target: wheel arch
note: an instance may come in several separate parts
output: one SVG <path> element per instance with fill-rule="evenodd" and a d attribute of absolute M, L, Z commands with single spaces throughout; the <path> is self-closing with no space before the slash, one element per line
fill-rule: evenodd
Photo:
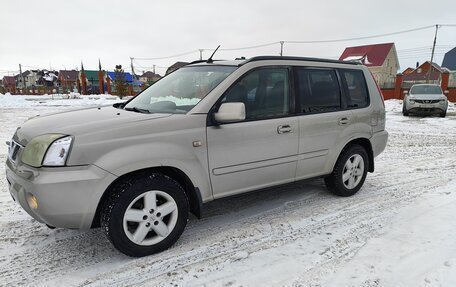
<path fill-rule="evenodd" d="M 344 146 L 341 150 L 336 161 L 337 162 L 343 153 L 349 146 L 357 144 L 358 145 L 362 146 L 366 151 L 368 155 L 369 164 L 368 169 L 369 172 L 374 172 L 375 167 L 374 166 L 374 156 L 372 146 L 370 140 L 366 138 L 357 138 L 351 140 L 347 143 Z M 336 164 L 335 162 L 334 165 Z"/>
<path fill-rule="evenodd" d="M 144 174 L 155 173 L 160 173 L 170 177 L 175 180 L 181 185 L 185 192 L 189 201 L 190 212 L 200 219 L 202 215 L 202 207 L 203 203 L 201 194 L 199 188 L 194 186 L 193 182 L 190 179 L 183 171 L 175 167 L 169 166 L 160 166 L 158 167 L 153 167 L 141 169 L 129 172 L 122 175 L 115 179 L 106 189 L 100 199 L 98 203 L 91 227 L 94 228 L 100 226 L 100 220 L 101 210 L 104 202 L 112 191 L 112 188 L 117 184 L 127 178 L 144 176 Z"/>

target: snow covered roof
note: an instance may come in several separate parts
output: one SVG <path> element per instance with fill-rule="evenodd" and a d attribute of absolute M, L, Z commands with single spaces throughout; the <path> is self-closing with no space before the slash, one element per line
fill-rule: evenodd
<path fill-rule="evenodd" d="M 368 59 L 367 55 L 362 55 L 358 56 L 349 56 L 341 60 L 344 61 L 348 61 L 359 62 L 365 65 L 369 65 L 372 64 Z"/>
<path fill-rule="evenodd" d="M 338 60 L 344 61 L 348 61 L 361 60 L 364 65 L 369 66 L 382 66 L 385 61 L 388 54 L 393 47 L 394 49 L 394 43 L 386 43 L 382 44 L 377 44 L 360 46 L 350 47 L 346 48 Z M 396 57 L 397 60 L 397 54 Z"/>

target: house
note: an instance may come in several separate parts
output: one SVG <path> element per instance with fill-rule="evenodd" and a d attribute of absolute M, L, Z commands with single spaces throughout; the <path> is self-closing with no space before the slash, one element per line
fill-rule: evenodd
<path fill-rule="evenodd" d="M 190 63 L 186 62 L 177 62 L 175 63 L 169 67 L 168 68 L 166 71 L 166 75 Z"/>
<path fill-rule="evenodd" d="M 444 58 L 442 64 L 442 68 L 446 68 L 451 71 L 456 71 L 456 47 L 445 53 Z"/>
<path fill-rule="evenodd" d="M 77 89 L 77 84 L 79 72 L 76 70 L 60 70 L 58 73 L 58 77 L 57 82 L 58 80 L 58 85 L 61 87 L 63 92 L 71 92 Z"/>
<path fill-rule="evenodd" d="M 139 77 L 139 81 L 140 81 L 146 84 L 150 84 L 149 85 L 159 80 L 161 77 L 159 74 L 155 74 L 155 73 L 151 71 L 146 71 L 148 72 L 142 72 L 144 73 L 140 76 Z"/>
<path fill-rule="evenodd" d="M 58 73 L 57 71 L 41 70 L 36 74 L 38 75 L 37 86 L 50 87 L 57 87 Z"/>
<path fill-rule="evenodd" d="M 396 48 L 394 43 L 383 43 L 381 44 L 377 44 L 360 46 L 350 47 L 346 48 L 338 60 L 345 61 L 357 61 L 367 66 L 373 75 L 380 87 L 394 84 L 397 72 L 400 67 L 398 58 Z"/>
<path fill-rule="evenodd" d="M 402 74 L 403 75 L 407 75 L 413 72 L 415 70 L 413 68 L 409 67 L 403 71 Z"/>
<path fill-rule="evenodd" d="M 403 82 L 414 83 L 426 83 L 428 80 L 433 83 L 440 83 L 442 73 L 447 70 L 441 67 L 435 63 L 431 63 L 430 61 L 426 61 L 410 73 L 403 76 Z"/>
<path fill-rule="evenodd" d="M 99 77 L 98 75 L 99 71 L 97 70 L 81 70 L 79 73 L 78 78 L 81 82 L 82 84 L 82 76 L 81 78 L 82 73 L 84 73 L 86 78 L 86 83 L 87 93 L 90 94 L 100 94 Z M 101 71 L 103 74 L 103 80 L 106 76 L 106 72 L 105 71 Z"/>
<path fill-rule="evenodd" d="M 124 72 L 125 77 L 124 78 L 127 84 L 132 86 L 134 92 L 138 92 L 140 91 L 143 84 L 141 81 L 134 79 L 132 74 L 127 72 Z M 113 82 L 116 81 L 116 72 L 112 71 L 113 72 L 107 72 L 107 76 L 111 79 L 111 83 L 115 83 Z M 112 89 L 115 93 L 115 85 L 113 85 L 113 89 Z"/>
<path fill-rule="evenodd" d="M 3 90 L 6 94 L 7 92 L 15 94 L 16 92 L 16 81 L 14 76 L 4 76 L 2 80 Z"/>
<path fill-rule="evenodd" d="M 28 87 L 32 87 L 36 86 L 39 79 L 39 70 L 28 70 L 23 72 L 21 73 L 23 74 L 19 74 L 15 76 L 14 75 L 17 84 L 17 88 L 19 89 L 23 89 Z M 24 83 L 22 83 L 22 79 L 24 79 Z"/>

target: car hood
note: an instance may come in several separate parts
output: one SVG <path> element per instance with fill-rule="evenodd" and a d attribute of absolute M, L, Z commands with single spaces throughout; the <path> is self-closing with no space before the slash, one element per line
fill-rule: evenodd
<path fill-rule="evenodd" d="M 29 141 L 35 137 L 43 134 L 54 133 L 77 136 L 79 135 L 88 134 L 107 129 L 120 128 L 135 122 L 148 121 L 169 116 L 172 114 L 146 114 L 115 108 L 111 106 L 91 108 L 36 116 L 25 122 L 22 126 L 18 128 L 14 136 L 15 141 L 25 146 Z"/>
<path fill-rule="evenodd" d="M 410 99 L 423 100 L 433 100 L 446 99 L 446 96 L 442 94 L 414 94 L 410 93 L 409 96 Z"/>

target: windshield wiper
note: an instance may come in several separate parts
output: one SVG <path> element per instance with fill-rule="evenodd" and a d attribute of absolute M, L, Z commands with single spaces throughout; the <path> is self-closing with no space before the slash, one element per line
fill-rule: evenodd
<path fill-rule="evenodd" d="M 144 113 L 149 114 L 150 112 L 149 110 L 145 109 L 143 109 L 135 107 L 125 107 L 124 109 L 128 111 L 132 111 L 140 113 Z"/>

